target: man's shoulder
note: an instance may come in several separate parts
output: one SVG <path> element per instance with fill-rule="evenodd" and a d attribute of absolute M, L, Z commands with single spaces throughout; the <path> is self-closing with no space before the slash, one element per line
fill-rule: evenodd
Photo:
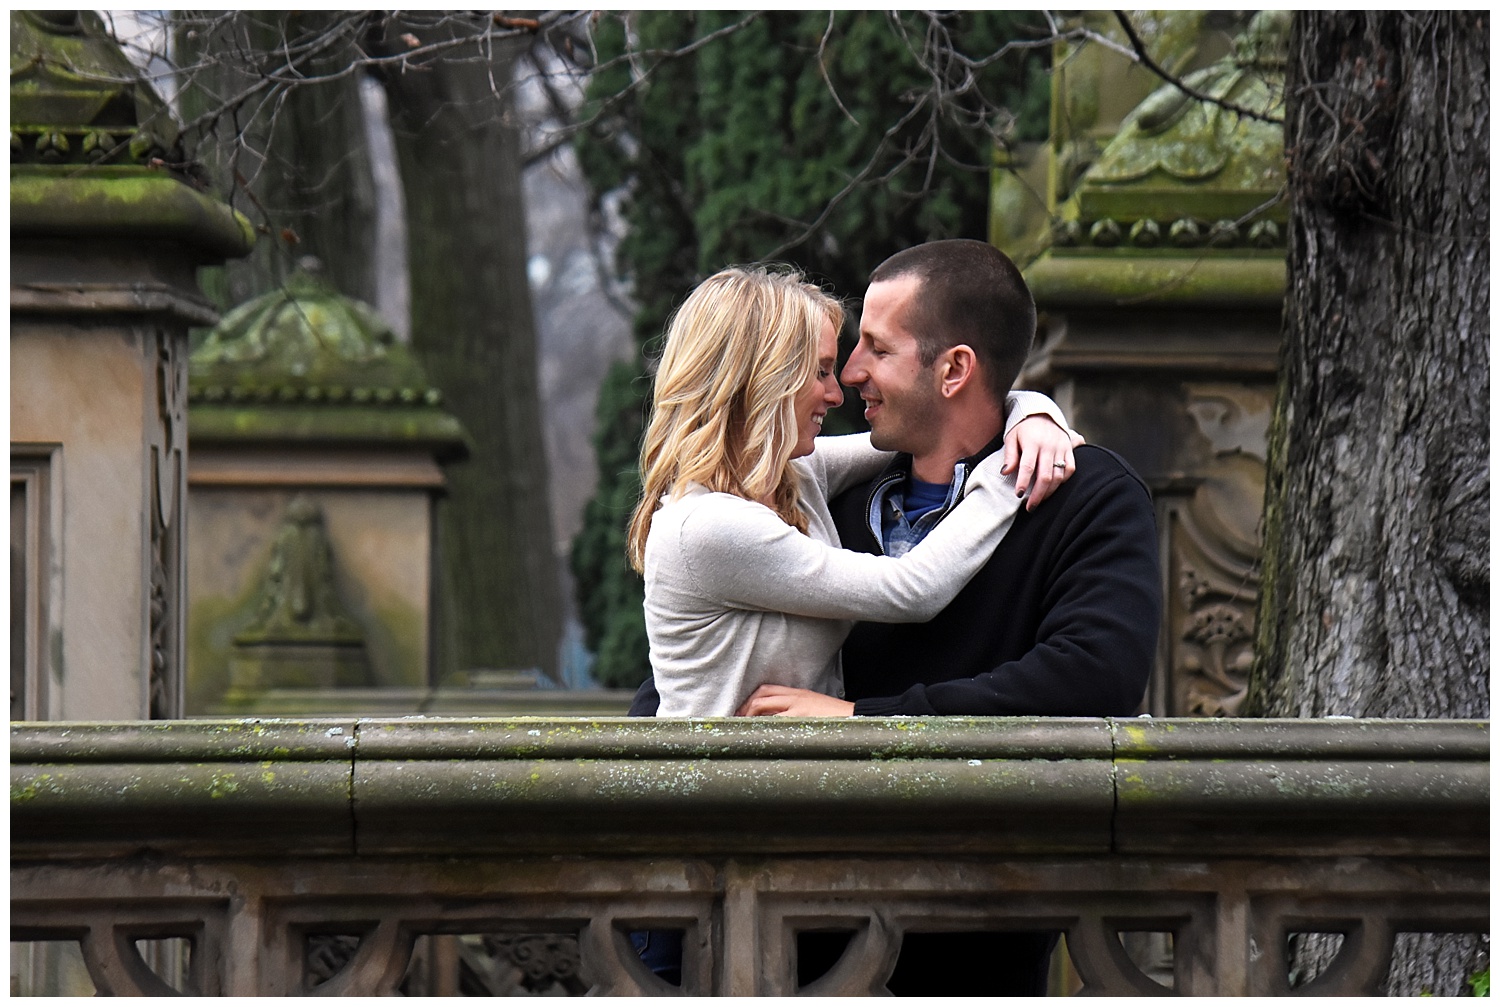
<path fill-rule="evenodd" d="M 1112 450 L 1093 444 L 1084 444 L 1074 450 L 1076 469 L 1073 477 L 1064 486 L 1076 485 L 1074 491 L 1087 487 L 1092 490 L 1104 489 L 1111 484 L 1116 484 L 1115 489 L 1121 492 L 1141 492 L 1149 498 L 1150 492 L 1145 482 L 1127 460 Z"/>
<path fill-rule="evenodd" d="M 1076 470 L 1072 476 L 1035 510 L 1018 517 L 1011 538 L 1049 535 L 1048 529 L 1056 529 L 1069 540 L 1080 534 L 1133 535 L 1154 529 L 1156 521 L 1155 507 L 1149 487 L 1131 464 L 1117 452 L 1095 445 L 1084 445 L 1075 449 Z"/>

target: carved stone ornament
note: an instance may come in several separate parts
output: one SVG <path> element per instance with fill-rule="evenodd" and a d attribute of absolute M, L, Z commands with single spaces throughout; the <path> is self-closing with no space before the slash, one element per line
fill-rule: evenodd
<path fill-rule="evenodd" d="M 583 995 L 590 988 L 580 978 L 580 948 L 576 934 L 554 933 L 489 933 L 456 935 L 440 934 L 427 935 L 416 940 L 411 961 L 398 988 L 403 995 L 524 996 Z M 304 983 L 310 991 L 334 980 L 348 969 L 360 950 L 364 934 L 307 934 L 304 952 Z"/>
<path fill-rule="evenodd" d="M 178 502 L 185 495 L 186 413 L 186 355 L 182 337 L 168 329 L 155 331 L 156 353 L 155 377 L 157 414 L 155 424 L 148 427 L 148 435 L 152 484 L 148 502 L 150 531 L 149 626 L 149 716 L 156 720 L 180 716 L 178 699 L 182 677 L 179 631 L 183 615 L 181 562 L 183 527 L 177 518 Z"/>
<path fill-rule="evenodd" d="M 1277 249 L 1284 244 L 1284 228 L 1268 215 L 1284 221 L 1286 208 L 1276 199 L 1284 184 L 1282 111 L 1289 18 L 1287 12 L 1258 12 L 1236 41 L 1232 55 L 1186 77 L 1183 84 L 1213 100 L 1193 98 L 1173 84 L 1164 84 L 1137 106 L 1081 178 L 1064 216 L 1077 216 L 1078 230 L 1053 233 L 1060 247 L 1151 248 L 1163 245 L 1163 234 L 1170 234 L 1173 247 L 1192 248 L 1206 244 L 1213 249 Z M 1241 114 L 1225 106 L 1248 109 L 1265 119 Z"/>
<path fill-rule="evenodd" d="M 1172 714 L 1220 717 L 1237 715 L 1244 700 L 1254 645 L 1254 606 L 1259 583 L 1260 510 L 1264 492 L 1264 460 L 1266 431 L 1270 413 L 1269 392 L 1223 385 L 1195 387 L 1187 407 L 1212 455 L 1202 469 L 1204 477 L 1184 506 L 1173 508 L 1170 524 L 1170 562 L 1174 596 L 1169 598 L 1173 644 Z"/>
<path fill-rule="evenodd" d="M 161 98 L 111 38 L 99 16 L 91 11 L 12 11 L 10 15 L 11 85 L 11 164 L 166 166 L 185 169 L 178 127 Z"/>
<path fill-rule="evenodd" d="M 313 687 L 356 686 L 373 684 L 362 631 L 339 597 L 335 577 L 333 553 L 321 508 L 301 494 L 288 503 L 286 516 L 276 536 L 254 620 L 234 638 L 235 656 L 231 661 L 231 693 L 243 693 L 274 687 Z"/>
<path fill-rule="evenodd" d="M 152 465 L 156 475 L 158 515 L 163 527 L 170 528 L 174 520 L 175 501 L 184 479 L 184 465 L 188 436 L 187 413 L 187 355 L 181 338 L 164 331 L 159 333 L 156 375 L 158 419 L 158 430 L 152 446 Z"/>

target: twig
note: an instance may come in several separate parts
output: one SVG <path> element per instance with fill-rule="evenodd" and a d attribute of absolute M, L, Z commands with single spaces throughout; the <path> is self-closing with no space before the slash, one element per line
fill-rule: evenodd
<path fill-rule="evenodd" d="M 836 90 L 829 76 L 825 59 L 827 45 L 835 26 L 835 12 L 830 10 L 827 26 L 820 40 L 817 52 L 817 58 L 820 74 L 830 95 L 839 109 L 850 122 L 856 126 L 860 125 L 856 117 L 846 108 Z"/>

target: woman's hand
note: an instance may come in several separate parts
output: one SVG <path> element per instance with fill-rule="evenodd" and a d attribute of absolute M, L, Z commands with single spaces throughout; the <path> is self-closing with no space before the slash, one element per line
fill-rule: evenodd
<path fill-rule="evenodd" d="M 803 689 L 770 684 L 765 684 L 757 688 L 736 712 L 735 716 L 763 716 L 770 715 L 816 717 L 848 717 L 853 715 L 854 704 L 831 696 Z"/>
<path fill-rule="evenodd" d="M 1007 434 L 1004 441 L 1004 474 L 1015 473 L 1017 493 L 1027 497 L 1026 510 L 1033 510 L 1075 472 L 1074 448 L 1086 443 L 1081 436 L 1061 427 L 1047 415 L 1031 415 L 1016 424 Z"/>

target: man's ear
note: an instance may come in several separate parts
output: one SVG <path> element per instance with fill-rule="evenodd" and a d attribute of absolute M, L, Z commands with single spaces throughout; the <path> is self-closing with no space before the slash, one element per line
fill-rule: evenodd
<path fill-rule="evenodd" d="M 965 388 L 978 381 L 978 357 L 968 344 L 958 344 L 945 350 L 936 362 L 940 393 L 946 398 L 951 398 L 958 394 Z"/>

